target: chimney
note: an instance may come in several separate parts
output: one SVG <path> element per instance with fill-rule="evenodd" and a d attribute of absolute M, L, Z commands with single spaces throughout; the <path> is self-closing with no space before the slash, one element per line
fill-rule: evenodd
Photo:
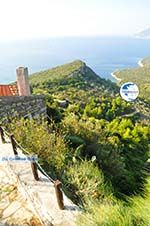
<path fill-rule="evenodd" d="M 28 72 L 28 68 L 26 67 L 27 68 L 23 67 L 20 67 L 16 69 L 17 75 L 17 84 L 18 88 L 19 96 L 27 96 L 31 95 L 30 87 L 29 85 Z"/>

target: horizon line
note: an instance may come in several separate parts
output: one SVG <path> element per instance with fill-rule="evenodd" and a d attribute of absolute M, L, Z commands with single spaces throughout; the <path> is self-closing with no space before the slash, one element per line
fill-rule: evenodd
<path fill-rule="evenodd" d="M 56 36 L 51 36 L 35 37 L 22 38 L 8 39 L 0 39 L 0 42 L 9 42 L 24 41 L 40 40 L 55 39 L 71 38 L 91 38 L 106 37 L 127 37 L 134 38 L 135 36 L 133 33 L 132 35 L 126 34 L 96 34 L 92 35 L 72 35 Z"/>

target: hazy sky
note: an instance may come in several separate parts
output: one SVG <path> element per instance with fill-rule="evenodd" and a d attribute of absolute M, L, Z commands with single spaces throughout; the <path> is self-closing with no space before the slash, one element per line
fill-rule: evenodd
<path fill-rule="evenodd" d="M 150 27 L 150 0 L 0 0 L 0 40 L 27 39 L 57 36 L 75 36 L 98 35 L 131 35 L 146 28 Z"/>

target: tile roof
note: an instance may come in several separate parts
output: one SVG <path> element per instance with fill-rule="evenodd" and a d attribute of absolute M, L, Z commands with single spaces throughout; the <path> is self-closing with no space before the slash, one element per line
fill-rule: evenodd
<path fill-rule="evenodd" d="M 14 96 L 18 95 L 18 89 L 17 85 L 0 85 L 0 96 Z"/>

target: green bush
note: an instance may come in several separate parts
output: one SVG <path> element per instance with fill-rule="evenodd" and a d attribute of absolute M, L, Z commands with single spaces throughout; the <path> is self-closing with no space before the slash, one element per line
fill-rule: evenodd
<path fill-rule="evenodd" d="M 47 166 L 47 170 L 48 168 L 48 164 L 50 168 L 53 167 L 57 170 L 62 169 L 62 168 L 65 164 L 66 159 L 69 152 L 68 148 L 62 136 L 54 131 L 51 130 L 53 129 L 49 126 L 47 124 L 44 120 L 40 122 L 34 120 L 22 119 L 18 120 L 18 119 L 12 122 L 9 127 L 10 131 L 13 132 L 14 135 L 16 139 L 28 152 L 32 154 L 36 154 L 39 158 L 39 161 L 42 163 L 46 162 Z"/>
<path fill-rule="evenodd" d="M 65 173 L 66 177 L 66 185 L 71 185 L 75 192 L 77 196 L 81 198 L 85 201 L 92 199 L 99 199 L 109 195 L 111 189 L 105 183 L 103 174 L 95 164 L 91 161 L 83 160 L 85 161 L 77 162 L 77 161 L 72 165 L 70 165 L 67 169 Z"/>
<path fill-rule="evenodd" d="M 147 175 L 145 171 L 149 154 L 150 130 L 148 126 L 138 123 L 134 123 L 131 119 L 125 118 L 117 118 L 108 123 L 105 119 L 98 120 L 94 118 L 80 117 L 74 114 L 72 114 L 65 117 L 62 122 L 62 129 L 74 149 L 82 145 L 82 149 L 80 152 L 80 158 L 85 159 L 83 158 L 91 159 L 94 154 L 96 157 L 96 161 L 99 167 L 103 172 L 107 179 L 110 180 L 114 187 L 117 195 L 125 194 L 130 195 L 136 192 L 140 192 L 143 188 L 143 184 Z"/>

